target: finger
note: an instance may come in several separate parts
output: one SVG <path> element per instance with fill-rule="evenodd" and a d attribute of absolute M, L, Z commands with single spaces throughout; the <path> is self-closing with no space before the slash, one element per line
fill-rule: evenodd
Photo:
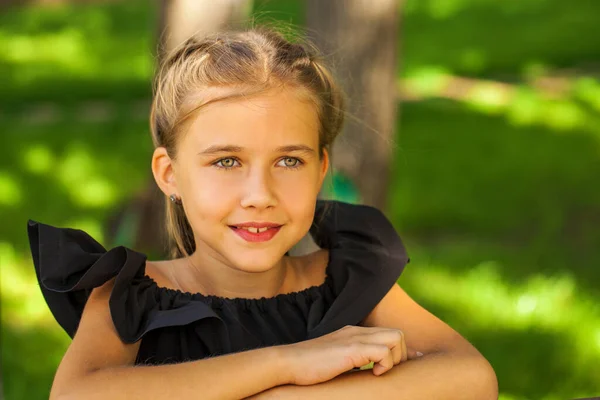
<path fill-rule="evenodd" d="M 391 349 L 393 355 L 394 365 L 397 365 L 404 360 L 406 360 L 407 354 L 405 343 L 404 335 L 402 334 L 398 337 L 400 338 L 396 345 L 392 348 Z"/>
<path fill-rule="evenodd" d="M 373 368 L 373 375 L 379 376 L 391 369 L 394 365 L 394 362 L 391 350 L 387 349 L 385 356 L 380 360 L 375 362 Z"/>
<path fill-rule="evenodd" d="M 401 362 L 407 361 L 408 355 L 408 353 L 405 339 L 404 335 L 403 335 L 401 343 L 402 354 L 401 357 Z"/>
<path fill-rule="evenodd" d="M 398 344 L 393 348 L 391 350 L 393 355 L 394 365 L 398 365 L 398 364 L 407 360 L 408 358 L 408 352 L 404 338 L 404 336 L 402 336 L 402 338 Z"/>
<path fill-rule="evenodd" d="M 402 330 L 385 328 L 370 331 L 373 333 L 363 333 L 354 337 L 354 340 L 358 340 L 362 343 L 373 343 L 386 345 L 390 349 L 392 356 L 393 364 L 396 365 L 400 363 L 402 359 L 406 360 L 407 356 L 406 354 L 404 335 Z"/>
<path fill-rule="evenodd" d="M 391 349 L 390 349 L 392 353 L 394 365 L 396 365 L 400 363 L 402 358 L 402 347 L 399 345 L 398 345 Z"/>
<path fill-rule="evenodd" d="M 360 367 L 373 362 L 375 365 L 380 364 L 380 368 L 389 368 L 393 367 L 393 358 L 391 358 L 391 351 L 385 344 L 361 343 L 359 344 L 355 344 L 353 347 L 361 351 L 355 354 L 355 360 L 354 358 L 355 367 Z"/>
<path fill-rule="evenodd" d="M 423 356 L 423 353 L 422 353 L 411 348 L 408 348 L 407 351 L 408 356 L 408 360 L 418 359 L 419 358 Z"/>
<path fill-rule="evenodd" d="M 364 332 L 359 335 L 355 336 L 355 340 L 364 343 L 368 343 L 385 344 L 388 348 L 392 349 L 400 345 L 403 340 L 404 342 L 404 335 L 402 331 L 397 329 L 381 329 L 368 332 Z"/>

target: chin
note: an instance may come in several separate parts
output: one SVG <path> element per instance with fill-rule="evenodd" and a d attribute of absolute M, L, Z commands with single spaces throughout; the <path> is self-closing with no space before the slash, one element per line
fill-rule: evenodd
<path fill-rule="evenodd" d="M 221 248 L 222 253 L 236 269 L 247 272 L 264 272 L 270 270 L 284 257 L 286 253 L 293 245 L 293 240 L 289 237 L 290 233 L 287 230 L 280 233 L 268 242 L 258 243 L 246 243 L 234 233 L 231 233 L 234 240 L 227 245 Z"/>

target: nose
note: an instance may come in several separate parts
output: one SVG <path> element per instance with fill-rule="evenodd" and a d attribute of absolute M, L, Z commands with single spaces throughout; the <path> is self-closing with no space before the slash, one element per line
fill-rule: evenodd
<path fill-rule="evenodd" d="M 278 203 L 273 188 L 272 178 L 268 172 L 261 168 L 253 168 L 250 171 L 244 183 L 244 188 L 241 202 L 241 206 L 245 208 L 251 208 L 264 209 L 275 206 Z"/>

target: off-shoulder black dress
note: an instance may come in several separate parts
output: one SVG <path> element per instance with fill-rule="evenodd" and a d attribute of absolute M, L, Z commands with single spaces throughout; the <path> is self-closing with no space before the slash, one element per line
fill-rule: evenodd
<path fill-rule="evenodd" d="M 92 289 L 117 276 L 109 301 L 110 313 L 117 332 L 124 344 L 141 341 L 135 364 L 155 364 L 181 362 L 251 349 L 312 339 L 334 331 L 346 325 L 356 325 L 368 315 L 397 280 L 409 260 L 402 242 L 387 218 L 376 208 L 333 201 L 318 200 L 314 222 L 310 232 L 317 245 L 330 251 L 324 283 L 296 292 L 258 299 L 228 298 L 179 291 L 158 286 L 154 280 L 145 274 L 145 255 L 122 246 L 107 250 L 82 230 L 55 227 L 32 221 L 28 222 L 28 232 L 35 269 L 43 295 L 56 320 L 71 337 L 75 335 L 85 304 Z"/>

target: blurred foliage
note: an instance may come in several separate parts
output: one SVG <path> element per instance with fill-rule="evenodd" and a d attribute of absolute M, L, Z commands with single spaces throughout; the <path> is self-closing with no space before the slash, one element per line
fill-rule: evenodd
<path fill-rule="evenodd" d="M 600 260 L 600 106 L 600 34 L 597 21 L 600 3 L 587 0 L 506 0 L 406 0 L 402 26 L 400 87 L 407 100 L 402 106 L 388 213 L 407 245 L 412 260 L 399 282 L 414 298 L 469 339 L 490 361 L 498 373 L 502 399 L 560 399 L 598 395 L 600 386 L 595 373 L 600 357 L 600 294 L 596 285 Z M 104 244 L 103 227 L 108 215 L 148 183 L 151 146 L 146 122 L 154 62 L 157 10 L 143 0 L 102 4 L 16 7 L 0 14 L 0 116 L 3 144 L 0 148 L 0 242 L 2 325 L 1 337 L 3 381 L 7 399 L 46 399 L 53 375 L 69 342 L 47 309 L 36 282 L 26 238 L 27 218 L 55 225 L 82 228 Z M 256 1 L 257 17 L 303 24 L 302 1 Z M 336 177 L 337 195 L 356 199 L 352 186 L 341 177 Z"/>

